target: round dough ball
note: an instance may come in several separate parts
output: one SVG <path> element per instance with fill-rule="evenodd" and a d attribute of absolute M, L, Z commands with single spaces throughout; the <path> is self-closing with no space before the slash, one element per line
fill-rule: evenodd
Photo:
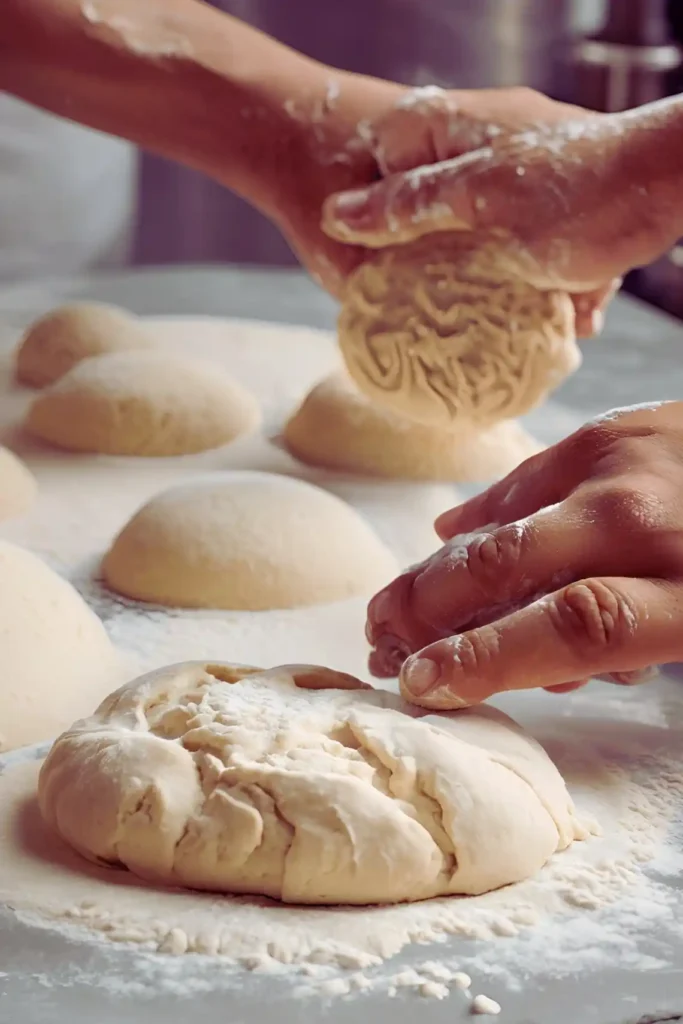
<path fill-rule="evenodd" d="M 255 399 L 215 365 L 159 351 L 131 351 L 98 356 L 80 363 L 35 399 L 27 415 L 26 426 L 30 432 L 51 444 L 73 451 L 134 456 L 174 456 L 195 453 L 219 447 L 254 429 L 260 421 L 260 411 Z"/>
<path fill-rule="evenodd" d="M 41 388 L 56 381 L 78 363 L 90 357 L 117 351 L 150 348 L 154 343 L 140 321 L 124 310 L 104 303 L 70 303 L 53 310 L 32 324 L 21 339 L 16 355 L 16 375 L 19 382 L 29 386 Z"/>
<path fill-rule="evenodd" d="M 487 238 L 464 232 L 426 236 L 414 243 L 385 249 L 369 257 L 348 279 L 338 326 L 339 342 L 348 370 L 359 387 L 372 399 L 403 415 L 428 423 L 449 426 L 461 420 L 485 426 L 529 412 L 581 364 L 575 338 L 573 305 L 568 295 L 560 291 L 540 291 L 520 279 L 508 277 L 496 245 Z"/>
<path fill-rule="evenodd" d="M 9 450 L 0 446 L 0 520 L 10 519 L 25 512 L 32 503 L 36 495 L 37 485 L 35 479 L 26 466 Z"/>
<path fill-rule="evenodd" d="M 420 481 L 485 481 L 505 475 L 527 458 L 541 450 L 541 446 L 515 421 L 504 421 L 486 429 L 463 424 L 448 430 L 401 416 L 358 391 L 345 375 L 340 372 L 316 385 L 284 427 L 283 438 L 286 447 L 297 458 L 310 465 L 379 477 Z"/>
<path fill-rule="evenodd" d="M 418 900 L 446 894 L 479 894 L 529 877 L 574 840 L 586 837 L 560 774 L 540 745 L 505 715 L 491 708 L 468 709 L 451 716 L 407 710 L 397 695 L 368 687 L 352 691 L 353 679 L 343 676 L 340 689 L 320 689 L 335 683 L 333 672 L 300 665 L 264 671 L 196 662 L 171 666 L 136 680 L 109 696 L 91 718 L 78 723 L 56 741 L 40 772 L 38 795 L 43 818 L 73 847 L 89 860 L 119 865 L 154 883 L 223 892 L 259 894 L 293 903 L 358 905 Z"/>
<path fill-rule="evenodd" d="M 30 552 L 0 540 L 0 751 L 51 739 L 77 718 L 91 712 L 92 707 L 122 681 L 121 666 L 102 624 L 73 587 Z"/>
<path fill-rule="evenodd" d="M 333 494 L 294 478 L 258 472 L 240 472 L 209 474 L 163 492 L 141 508 L 119 534 L 103 561 L 104 579 L 113 590 L 133 599 L 174 607 L 261 610 L 316 605 L 371 593 L 387 584 L 398 573 L 397 561 L 359 514 Z"/>

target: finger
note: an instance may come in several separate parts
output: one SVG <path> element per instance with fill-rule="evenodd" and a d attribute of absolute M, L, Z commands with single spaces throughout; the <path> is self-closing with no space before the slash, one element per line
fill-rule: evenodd
<path fill-rule="evenodd" d="M 372 674 L 394 677 L 407 656 L 428 644 L 461 630 L 498 619 L 575 579 L 616 568 L 624 572 L 625 564 L 619 547 L 606 552 L 603 536 L 575 502 L 563 502 L 526 518 L 503 526 L 491 525 L 468 534 L 458 534 L 426 560 L 403 573 L 369 603 L 365 635 L 375 649 L 369 663 Z"/>
<path fill-rule="evenodd" d="M 417 571 L 410 593 L 410 614 L 413 621 L 424 625 L 418 636 L 432 640 L 499 619 L 576 579 L 615 571 L 630 571 L 619 543 L 606 550 L 603 532 L 570 500 L 551 507 L 520 521 L 486 531 L 453 538 Z M 391 623 L 395 633 L 407 641 L 396 625 Z"/>
<path fill-rule="evenodd" d="M 525 520 L 544 507 L 557 505 L 560 493 L 552 461 L 542 452 L 483 494 L 444 514 L 436 522 L 436 530 L 449 545 L 403 573 L 375 596 L 367 607 L 366 638 L 375 649 L 369 659 L 369 669 L 374 676 L 394 677 L 407 656 L 441 636 L 456 631 L 453 602 L 447 598 L 441 606 L 444 591 L 451 591 L 453 560 L 467 554 L 468 545 L 484 543 L 491 533 L 518 520 Z M 453 591 L 453 598 L 457 606 L 458 594 L 471 591 L 465 574 L 460 588 Z M 415 603 L 415 584 L 422 575 L 423 579 Z M 568 522 L 564 520 L 561 533 L 566 533 Z M 434 583 L 434 575 L 443 577 L 441 582 Z M 493 521 L 487 519 L 489 515 L 498 517 Z M 500 579 L 495 585 L 499 594 Z"/>
<path fill-rule="evenodd" d="M 480 703 L 500 691 L 556 686 L 605 673 L 630 672 L 655 664 L 678 660 L 683 652 L 683 584 L 624 577 L 591 578 L 574 583 L 508 617 L 494 623 L 436 643 L 406 660 L 399 680 L 403 696 L 421 706 L 446 710 Z"/>
<path fill-rule="evenodd" d="M 591 291 L 578 293 L 571 296 L 574 305 L 576 318 L 575 323 L 576 334 L 580 338 L 589 338 L 600 334 L 604 326 L 604 313 L 607 306 L 621 286 L 622 278 L 616 278 Z"/>
<path fill-rule="evenodd" d="M 543 508 L 556 503 L 566 496 L 567 491 L 556 455 L 556 446 L 528 458 L 504 478 L 468 501 L 441 514 L 435 521 L 435 529 L 441 540 L 447 541 L 459 534 L 466 534 L 490 524 L 504 525 L 529 516 Z"/>
<path fill-rule="evenodd" d="M 645 668 L 633 671 L 609 673 L 596 677 L 603 681 L 622 686 L 634 686 L 653 681 L 659 677 L 660 673 L 659 666 L 649 666 Z"/>
<path fill-rule="evenodd" d="M 432 164 L 440 159 L 434 142 L 437 137 L 444 134 L 452 104 L 448 94 L 439 88 L 409 90 L 388 114 L 376 121 L 373 127 L 373 151 L 381 173 L 385 176 L 409 170 L 417 166 Z"/>
<path fill-rule="evenodd" d="M 416 569 L 411 569 L 403 573 L 374 597 L 368 605 L 365 636 L 374 649 L 369 658 L 369 670 L 375 677 L 395 677 L 407 656 L 430 641 L 434 637 L 422 631 L 422 625 L 415 621 L 411 608 L 411 593 Z"/>
<path fill-rule="evenodd" d="M 322 228 L 331 238 L 377 248 L 411 241 L 431 232 L 471 229 L 477 226 L 477 210 L 470 197 L 466 179 L 472 172 L 490 163 L 491 152 L 488 146 L 451 159 L 390 176 L 378 183 L 365 188 L 339 193 L 328 198 L 323 205 Z"/>
<path fill-rule="evenodd" d="M 569 682 L 568 683 L 544 688 L 547 692 L 557 694 L 565 694 L 574 691 L 587 685 L 592 680 L 588 679 L 584 679 L 584 680 Z"/>
<path fill-rule="evenodd" d="M 487 145 L 501 130 L 496 126 L 480 121 L 461 110 L 455 98 L 446 91 L 432 87 L 414 89 L 407 93 L 390 113 L 376 122 L 374 128 L 376 139 L 373 150 L 381 172 L 385 176 L 440 162 Z"/>

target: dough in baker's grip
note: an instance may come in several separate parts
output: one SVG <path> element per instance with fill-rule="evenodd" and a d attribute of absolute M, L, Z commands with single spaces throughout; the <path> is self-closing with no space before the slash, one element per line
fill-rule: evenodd
<path fill-rule="evenodd" d="M 388 248 L 369 256 L 348 279 L 338 325 L 339 342 L 349 373 L 366 395 L 397 413 L 430 424 L 452 426 L 462 420 L 482 428 L 526 413 L 540 402 L 580 365 L 580 353 L 576 344 L 573 303 L 563 291 L 540 291 L 514 275 L 492 237 L 463 232 L 428 235 L 411 244 Z"/>
<path fill-rule="evenodd" d="M 22 514 L 29 508 L 35 497 L 37 490 L 37 483 L 29 469 L 9 450 L 0 446 L 0 521 L 13 518 Z"/>
<path fill-rule="evenodd" d="M 155 344 L 141 321 L 123 309 L 106 304 L 81 302 L 64 305 L 49 312 L 31 325 L 21 339 L 15 357 L 16 377 L 20 383 L 39 388 L 53 383 L 84 359 L 112 352 L 150 348 Z"/>
<path fill-rule="evenodd" d="M 30 433 L 58 447 L 72 451 L 134 456 L 177 456 L 218 448 L 255 429 L 260 424 L 260 408 L 252 395 L 214 364 L 160 351 L 129 351 L 98 356 L 80 363 L 35 399 L 28 412 L 26 426 Z"/>
<path fill-rule="evenodd" d="M 200 476 L 157 495 L 141 508 L 117 536 L 102 563 L 106 584 L 128 598 L 172 607 L 213 608 L 253 611 L 306 606 L 333 602 L 356 596 L 370 596 L 398 574 L 398 562 L 356 510 L 328 492 L 296 478 L 252 471 L 237 471 Z"/>
<path fill-rule="evenodd" d="M 359 391 L 344 373 L 338 373 L 317 384 L 286 423 L 282 438 L 289 452 L 302 462 L 316 466 L 389 479 L 454 482 L 485 481 L 505 475 L 527 458 L 541 450 L 541 446 L 515 421 L 504 421 L 485 429 L 479 429 L 468 423 L 456 422 L 451 429 L 419 422 L 397 413 Z"/>
<path fill-rule="evenodd" d="M 334 672 L 309 666 L 285 666 L 263 672 L 228 664 L 193 662 L 163 668 L 128 684 L 105 700 L 91 718 L 78 722 L 56 741 L 40 772 L 38 795 L 43 818 L 76 850 L 89 859 L 124 867 L 152 883 L 223 892 L 258 894 L 292 903 L 360 905 L 420 900 L 439 895 L 482 893 L 533 876 L 555 853 L 586 837 L 562 778 L 543 748 L 508 717 L 490 707 L 439 716 L 406 709 L 397 694 L 362 687 L 346 675 L 335 689 Z"/>
<path fill-rule="evenodd" d="M 6 542 L 0 542 L 0 751 L 52 739 L 76 719 L 89 713 L 123 678 L 123 668 L 102 624 L 73 587 L 31 552 Z"/>

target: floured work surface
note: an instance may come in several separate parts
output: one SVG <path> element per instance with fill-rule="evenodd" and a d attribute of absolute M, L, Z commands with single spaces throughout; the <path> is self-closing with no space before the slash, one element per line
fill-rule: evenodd
<path fill-rule="evenodd" d="M 683 1008 L 683 975 L 674 968 L 683 961 L 683 899 L 675 883 L 682 862 L 675 815 L 683 803 L 683 706 L 675 680 L 633 690 L 594 685 L 568 698 L 523 693 L 497 702 L 546 745 L 567 780 L 581 811 L 600 820 L 604 834 L 555 858 L 536 879 L 475 899 L 450 899 L 390 908 L 301 910 L 263 901 L 150 890 L 121 873 L 95 869 L 46 838 L 32 796 L 37 766 L 18 754 L 6 756 L 0 784 L 0 897 L 18 910 L 0 915 L 0 1020 L 138 1021 L 215 1020 L 256 1022 L 276 1013 L 284 1022 L 320 1019 L 323 1011 L 340 1023 L 383 1011 L 399 1022 L 419 1015 L 433 1021 L 469 1020 L 473 997 L 483 994 L 501 1003 L 503 1021 L 605 1024 Z M 313 661 L 364 675 L 363 599 L 311 609 L 261 613 L 177 612 L 141 608 L 111 596 L 93 577 L 93 568 L 115 532 L 144 500 L 171 483 L 208 469 L 245 467 L 295 473 L 328 487 L 363 511 L 402 561 L 415 560 L 434 546 L 430 520 L 456 499 L 452 488 L 362 481 L 304 470 L 269 441 L 296 400 L 335 364 L 330 337 L 304 329 L 176 321 L 166 332 L 171 347 L 221 361 L 237 379 L 255 391 L 264 409 L 268 433 L 200 457 L 138 461 L 65 455 L 14 443 L 38 478 L 41 496 L 27 518 L 4 526 L 1 535 L 36 550 L 71 579 L 103 618 L 114 642 L 128 654 L 132 673 L 186 658 L 219 658 L 266 664 Z M 3 406 L 3 439 L 10 438 L 29 394 L 16 391 Z"/>

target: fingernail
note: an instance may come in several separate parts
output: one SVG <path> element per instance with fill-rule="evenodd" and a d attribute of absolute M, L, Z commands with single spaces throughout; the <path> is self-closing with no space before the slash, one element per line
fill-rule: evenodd
<path fill-rule="evenodd" d="M 331 208 L 333 216 L 344 222 L 360 220 L 366 212 L 370 197 L 370 193 L 368 189 L 359 189 L 344 192 L 336 196 L 331 204 Z"/>
<path fill-rule="evenodd" d="M 441 673 L 439 665 L 430 659 L 418 656 L 411 657 L 404 662 L 400 676 L 402 685 L 410 692 L 418 697 L 433 687 L 439 680 Z"/>
<path fill-rule="evenodd" d="M 392 605 L 392 599 L 389 591 L 385 589 L 376 594 L 370 602 L 368 606 L 368 618 L 377 625 L 381 625 L 389 621 L 391 617 Z"/>
<path fill-rule="evenodd" d="M 391 634 L 386 634 L 379 635 L 374 648 L 369 657 L 369 667 L 373 675 L 384 678 L 394 678 L 398 675 L 404 663 L 411 653 L 409 646 L 403 641 Z"/>

